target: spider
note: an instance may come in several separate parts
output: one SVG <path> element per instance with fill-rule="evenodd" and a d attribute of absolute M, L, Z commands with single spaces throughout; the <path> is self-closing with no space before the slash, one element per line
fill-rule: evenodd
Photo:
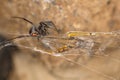
<path fill-rule="evenodd" d="M 25 21 L 26 21 L 32 25 L 32 26 L 29 30 L 29 34 L 27 35 L 21 35 L 11 39 L 4 41 L 1 43 L 0 44 L 1 45 L 9 42 L 10 41 L 11 41 L 18 38 L 29 37 L 37 37 L 37 41 L 38 40 L 43 37 L 48 35 L 49 34 L 48 29 L 48 28 L 53 29 L 56 31 L 58 32 L 56 33 L 59 33 L 58 30 L 55 25 L 52 21 L 41 21 L 37 27 L 33 22 L 32 22 L 25 18 L 21 17 L 13 17 L 11 18 L 16 18 L 21 19 Z"/>
<path fill-rule="evenodd" d="M 22 19 L 30 23 L 32 26 L 29 31 L 29 35 L 32 37 L 37 37 L 39 41 L 39 37 L 40 38 L 49 34 L 48 30 L 46 29 L 50 28 L 52 29 L 52 28 L 56 30 L 58 32 L 57 28 L 56 27 L 52 21 L 41 21 L 37 27 L 33 22 L 32 22 L 26 19 L 27 18 L 19 17 L 12 17 L 15 18 Z"/>

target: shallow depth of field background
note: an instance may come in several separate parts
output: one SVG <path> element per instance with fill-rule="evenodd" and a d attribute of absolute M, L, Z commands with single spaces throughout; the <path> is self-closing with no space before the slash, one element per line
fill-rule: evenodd
<path fill-rule="evenodd" d="M 24 21 L 16 19 L 12 19 L 11 17 L 14 16 L 18 16 L 26 18 L 35 23 L 39 23 L 41 21 L 45 20 L 49 20 L 53 21 L 62 34 L 66 33 L 68 31 L 100 31 L 104 32 L 111 31 L 119 30 L 120 28 L 120 1 L 118 0 L 0 0 L 0 34 L 6 37 L 6 38 L 10 38 L 13 37 L 12 35 L 8 36 L 7 33 L 18 34 L 24 34 L 28 33 L 29 27 L 32 25 L 30 25 Z M 57 59 L 53 57 L 46 55 L 35 54 L 35 52 L 30 50 L 18 50 L 14 51 L 14 49 L 7 51 L 5 55 L 3 59 L 0 59 L 0 69 L 0 80 L 7 80 L 5 79 L 14 80 L 110 80 L 110 79 L 100 74 L 96 74 L 95 72 L 89 71 L 87 69 L 80 72 L 77 66 L 76 69 L 70 68 L 66 70 L 62 70 L 62 69 L 59 65 L 61 61 L 58 61 L 62 59 L 62 58 Z M 112 77 L 116 78 L 116 80 L 120 80 L 120 61 L 116 62 L 112 60 L 113 56 L 118 58 L 115 59 L 119 60 L 120 56 L 119 52 L 120 54 L 119 48 L 118 50 L 111 52 L 110 52 L 112 56 L 105 58 L 105 57 L 101 59 L 97 58 L 92 59 L 88 64 L 90 68 L 97 69 L 98 73 L 100 71 L 105 74 Z M 28 42 L 26 39 L 26 44 L 34 44 L 34 42 Z M 55 74 L 52 74 L 52 70 L 54 70 Z M 67 61 L 63 63 L 61 64 L 64 64 L 68 63 Z M 3 52 L 0 53 L 4 56 Z M 96 65 L 94 66 L 90 67 L 92 66 L 90 65 Z M 51 65 L 53 65 L 52 69 Z M 61 75 L 59 76 L 56 75 Z"/>

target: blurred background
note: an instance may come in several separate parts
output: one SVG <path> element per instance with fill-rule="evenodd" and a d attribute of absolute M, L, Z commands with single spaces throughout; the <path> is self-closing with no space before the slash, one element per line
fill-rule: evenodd
<path fill-rule="evenodd" d="M 84 31 L 93 32 L 97 31 L 98 32 L 103 31 L 101 32 L 115 31 L 120 29 L 120 1 L 118 0 L 0 0 L 0 41 L 6 40 L 12 38 L 17 35 L 23 34 L 27 34 L 29 29 L 31 25 L 27 23 L 24 21 L 18 19 L 14 19 L 11 17 L 16 16 L 23 17 L 37 24 L 41 21 L 48 20 L 50 20 L 54 22 L 56 26 L 60 31 L 61 34 L 64 34 L 69 31 Z M 10 46 L 5 47 L 0 50 L 0 80 L 120 80 L 120 53 L 119 49 L 117 49 L 109 51 L 110 55 L 109 57 L 95 57 L 87 61 L 86 65 L 88 69 L 84 68 L 83 66 L 79 66 L 72 63 L 61 58 L 39 53 L 28 49 L 28 50 L 23 48 L 21 49 L 16 46 L 14 46 L 10 45 Z M 37 40 L 23 39 L 24 42 L 18 41 L 18 43 L 24 44 L 28 46 L 35 46 Z M 120 46 L 115 46 L 118 47 Z"/>

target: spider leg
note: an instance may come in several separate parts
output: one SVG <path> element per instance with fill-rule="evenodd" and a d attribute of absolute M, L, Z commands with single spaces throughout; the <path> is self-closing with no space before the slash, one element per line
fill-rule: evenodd
<path fill-rule="evenodd" d="M 59 34 L 59 32 L 55 25 L 52 21 L 44 21 L 40 22 L 41 25 L 45 25 L 46 28 L 52 28 L 50 29 L 54 28 Z"/>
<path fill-rule="evenodd" d="M 32 33 L 37 33 L 35 32 L 39 33 L 39 31 L 38 31 L 36 26 L 35 26 L 33 22 L 30 21 L 25 18 L 21 17 L 13 17 L 11 18 L 16 18 L 24 20 L 30 23 L 31 25 L 32 23 L 32 26 L 29 31 L 30 36 Z"/>
<path fill-rule="evenodd" d="M 54 28 L 59 34 L 59 31 L 56 26 L 52 21 L 45 21 L 50 24 L 51 27 L 55 27 Z"/>
<path fill-rule="evenodd" d="M 4 41 L 0 43 L 0 47 L 1 46 L 8 43 L 13 40 L 20 38 L 28 37 L 32 37 L 29 35 L 22 35 L 15 37 Z"/>
<path fill-rule="evenodd" d="M 33 30 L 36 30 L 38 32 L 36 28 L 37 28 L 35 24 L 27 19 L 22 17 L 13 17 L 11 18 L 16 18 L 24 20 L 28 22 L 33 26 L 31 27 L 35 29 Z"/>
<path fill-rule="evenodd" d="M 8 40 L 6 41 L 11 41 L 15 39 L 27 37 L 32 37 L 29 35 L 22 35 L 18 36 L 14 38 Z"/>
<path fill-rule="evenodd" d="M 48 27 L 49 29 L 49 26 L 48 26 L 42 22 L 41 21 L 39 27 L 38 25 L 38 30 L 40 35 L 45 36 L 48 34 L 49 34 L 47 30 Z"/>
<path fill-rule="evenodd" d="M 30 21 L 25 18 L 21 17 L 11 17 L 14 18 L 22 19 L 28 22 L 33 25 L 34 25 L 34 23 Z"/>

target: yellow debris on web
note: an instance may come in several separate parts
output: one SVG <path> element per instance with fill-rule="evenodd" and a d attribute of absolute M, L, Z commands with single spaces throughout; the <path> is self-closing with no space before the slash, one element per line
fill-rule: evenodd
<path fill-rule="evenodd" d="M 74 37 L 83 36 L 88 36 L 92 34 L 89 32 L 77 31 L 69 31 L 68 33 L 67 31 L 67 35 L 70 39 L 70 37 Z"/>
<path fill-rule="evenodd" d="M 68 38 L 72 37 L 76 37 L 89 36 L 94 36 L 107 35 L 108 36 L 109 35 L 116 36 L 118 34 L 114 32 L 89 32 L 77 31 L 70 31 L 66 33 L 66 34 Z"/>
<path fill-rule="evenodd" d="M 66 45 L 64 45 L 64 46 L 57 49 L 57 52 L 62 52 L 68 50 L 68 46 Z"/>

